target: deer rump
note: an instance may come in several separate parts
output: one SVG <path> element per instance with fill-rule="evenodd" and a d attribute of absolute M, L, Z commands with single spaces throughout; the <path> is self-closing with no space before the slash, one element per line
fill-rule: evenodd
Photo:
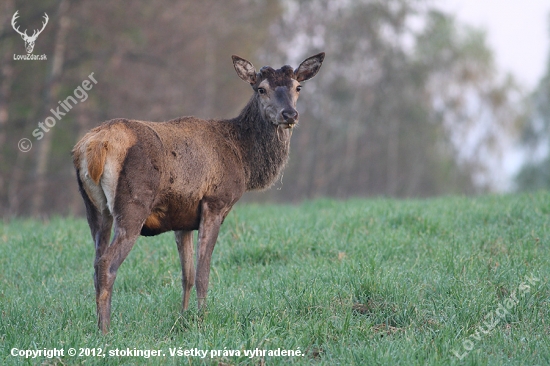
<path fill-rule="evenodd" d="M 144 205 L 149 214 L 143 223 L 141 235 L 150 237 L 167 231 L 186 230 L 198 230 L 200 221 L 200 201 L 213 197 L 230 207 L 240 198 L 246 189 L 246 177 L 239 152 L 232 146 L 217 125 L 218 121 L 214 122 L 188 117 L 165 122 L 149 122 L 121 119 L 112 120 L 92 130 L 75 146 L 74 157 L 80 188 L 99 212 L 113 216 L 117 215 L 121 206 L 131 202 Z"/>

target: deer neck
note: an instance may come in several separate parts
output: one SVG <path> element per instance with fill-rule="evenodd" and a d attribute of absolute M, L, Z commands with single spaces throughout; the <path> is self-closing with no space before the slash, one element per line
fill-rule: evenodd
<path fill-rule="evenodd" d="M 264 118 L 259 107 L 259 103 L 254 95 L 246 106 L 241 112 L 239 116 L 231 121 L 236 125 L 238 133 L 238 140 L 242 153 L 243 164 L 248 178 L 247 185 L 247 190 L 259 190 L 268 188 L 277 180 L 288 160 L 291 134 L 291 129 L 286 129 L 276 126 Z"/>

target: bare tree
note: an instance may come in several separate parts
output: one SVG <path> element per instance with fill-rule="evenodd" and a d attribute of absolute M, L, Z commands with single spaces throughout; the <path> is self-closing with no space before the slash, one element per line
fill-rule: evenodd
<path fill-rule="evenodd" d="M 59 24 L 56 32 L 54 53 L 52 59 L 52 65 L 50 73 L 46 82 L 46 87 L 43 100 L 43 112 L 45 113 L 53 106 L 52 102 L 56 96 L 60 83 L 60 77 L 62 73 L 70 21 L 68 12 L 69 8 L 69 0 L 60 0 L 58 6 L 58 14 Z M 50 152 L 53 136 L 53 131 L 46 133 L 37 148 L 35 175 L 36 186 L 33 194 L 31 211 L 34 216 L 38 216 L 41 213 L 44 200 L 44 194 L 47 181 L 48 162 L 50 157 Z"/>

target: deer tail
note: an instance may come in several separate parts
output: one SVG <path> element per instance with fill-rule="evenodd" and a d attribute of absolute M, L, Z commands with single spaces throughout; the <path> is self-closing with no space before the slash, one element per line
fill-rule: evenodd
<path fill-rule="evenodd" d="M 89 178 L 96 184 L 99 184 L 100 179 L 103 174 L 106 158 L 107 157 L 108 143 L 107 141 L 95 140 L 90 140 L 86 148 L 86 158 Z"/>

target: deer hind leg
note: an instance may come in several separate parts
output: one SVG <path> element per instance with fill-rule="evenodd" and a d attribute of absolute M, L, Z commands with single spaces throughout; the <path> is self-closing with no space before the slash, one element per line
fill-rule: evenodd
<path fill-rule="evenodd" d="M 182 270 L 183 303 L 182 303 L 183 311 L 188 309 L 190 295 L 195 279 L 193 252 L 194 252 L 193 245 L 193 231 L 175 231 L 175 236 L 181 264 Z"/>
<path fill-rule="evenodd" d="M 201 309 L 206 306 L 206 299 L 209 281 L 211 256 L 218 236 L 220 227 L 223 221 L 224 215 L 220 211 L 215 209 L 207 201 L 201 201 L 201 218 L 199 228 L 198 240 L 197 261 L 196 277 L 195 282 L 197 294 L 198 308 Z"/>
<path fill-rule="evenodd" d="M 105 252 L 109 245 L 111 235 L 111 231 L 113 222 L 113 218 L 108 211 L 104 211 L 101 215 L 99 230 L 95 233 L 94 238 L 95 248 L 96 254 L 94 262 L 94 284 L 96 292 L 96 302 L 99 297 L 98 268 L 99 260 Z M 99 307 L 96 308 L 99 310 Z"/>
<path fill-rule="evenodd" d="M 94 206 L 87 208 L 88 214 L 88 221 L 91 231 L 92 237 L 94 241 L 96 255 L 94 262 L 94 284 L 96 292 L 96 300 L 99 295 L 98 272 L 98 264 L 99 260 L 109 245 L 113 220 L 113 218 L 109 212 L 105 211 L 101 213 Z"/>
<path fill-rule="evenodd" d="M 110 245 L 101 254 L 97 261 L 96 272 L 97 270 L 97 289 L 96 298 L 98 313 L 98 325 L 100 329 L 104 334 L 108 332 L 110 324 L 111 302 L 113 285 L 115 281 L 118 269 L 129 253 L 140 234 L 144 222 L 150 213 L 150 208 L 151 202 L 131 200 L 123 194 L 116 198 L 118 210 L 113 214 L 115 223 L 114 228 L 114 237 Z"/>
<path fill-rule="evenodd" d="M 95 250 L 96 254 L 94 264 L 94 284 L 96 292 L 96 300 L 99 296 L 98 271 L 98 262 L 100 257 L 102 256 L 109 244 L 111 233 L 113 219 L 109 211 L 105 209 L 101 210 L 97 208 L 88 195 L 85 190 L 78 171 L 77 172 L 77 179 L 79 184 L 80 192 L 83 198 L 85 204 L 88 223 L 91 231 L 92 238 L 94 242 Z"/>

